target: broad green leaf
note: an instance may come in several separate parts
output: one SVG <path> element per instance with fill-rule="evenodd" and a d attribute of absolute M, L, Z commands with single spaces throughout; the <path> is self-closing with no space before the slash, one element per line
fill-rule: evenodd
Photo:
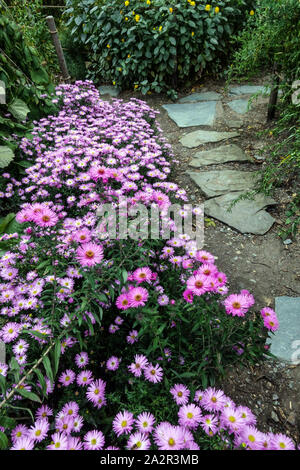
<path fill-rule="evenodd" d="M 32 79 L 36 84 L 40 85 L 44 84 L 48 84 L 49 80 L 49 77 L 47 73 L 44 69 L 40 68 L 39 70 L 31 70 L 30 73 Z"/>
<path fill-rule="evenodd" d="M 23 121 L 26 119 L 27 115 L 30 111 L 30 110 L 27 105 L 24 101 L 18 98 L 17 98 L 9 105 L 8 110 L 15 118 L 21 121 Z"/>
<path fill-rule="evenodd" d="M 44 356 L 43 362 L 46 372 L 47 376 L 50 380 L 52 384 L 54 383 L 54 379 L 52 370 L 50 361 L 47 355 L 45 358 Z"/>
<path fill-rule="evenodd" d="M 14 153 L 9 146 L 0 146 L 0 168 L 4 168 L 8 166 L 14 158 L 15 157 Z"/>
<path fill-rule="evenodd" d="M 12 418 L 5 416 L 0 416 L 0 426 L 4 427 L 5 428 L 11 429 L 15 427 L 16 425 L 16 421 Z"/>
<path fill-rule="evenodd" d="M 15 215 L 14 213 L 10 213 L 4 218 L 0 219 L 0 233 L 4 233 L 6 230 L 6 229 L 10 223 L 15 217 Z"/>
<path fill-rule="evenodd" d="M 36 402 L 41 403 L 41 401 L 39 397 L 36 394 L 25 389 L 22 389 L 18 388 L 17 390 L 17 394 L 18 393 L 23 396 L 23 397 Z"/>
<path fill-rule="evenodd" d="M 8 439 L 6 435 L 1 431 L 0 432 L 0 448 L 3 450 L 7 449 L 8 445 Z"/>
<path fill-rule="evenodd" d="M 45 379 L 40 369 L 37 368 L 33 370 L 37 376 L 43 392 L 44 396 L 46 396 L 47 387 Z"/>

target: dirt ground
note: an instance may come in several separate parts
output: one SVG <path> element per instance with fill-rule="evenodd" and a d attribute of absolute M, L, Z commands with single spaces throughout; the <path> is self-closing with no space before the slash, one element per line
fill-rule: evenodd
<path fill-rule="evenodd" d="M 237 293 L 242 289 L 247 289 L 255 296 L 257 309 L 267 306 L 274 308 L 275 296 L 300 296 L 300 237 L 286 246 L 277 234 L 283 222 L 285 209 L 295 190 L 291 188 L 279 188 L 273 196 L 278 204 L 268 209 L 269 213 L 277 220 L 269 232 L 262 236 L 243 234 L 214 219 L 214 224 L 206 227 L 204 248 L 217 257 L 216 263 L 219 269 L 225 272 L 228 278 L 231 293 Z M 236 403 L 251 406 L 258 419 L 258 428 L 264 431 L 281 432 L 291 436 L 299 446 L 300 442 L 300 366 L 289 366 L 277 360 L 269 359 L 251 368 L 230 370 L 221 385 L 225 391 Z M 161 112 L 157 118 L 164 135 L 172 146 L 175 158 L 180 162 L 174 165 L 172 179 L 187 191 L 190 203 L 197 205 L 204 202 L 205 198 L 203 194 L 186 173 L 188 169 L 188 163 L 198 149 L 186 149 L 178 141 L 184 134 L 200 128 L 192 127 L 181 129 L 168 117 L 167 113 L 160 105 L 173 102 L 160 95 L 151 95 L 143 96 L 138 93 L 124 92 L 118 97 L 127 101 L 132 96 L 145 101 L 153 108 Z M 264 158 L 256 158 L 260 151 L 272 136 L 257 137 L 257 133 L 268 127 L 266 120 L 266 105 L 268 98 L 260 97 L 241 125 L 237 129 L 241 137 L 229 140 L 245 150 L 252 158 L 252 162 L 223 164 L 222 168 L 259 170 Z M 237 119 L 237 115 L 226 106 L 226 101 L 230 100 L 225 93 L 224 82 L 206 84 L 181 92 L 178 97 L 187 95 L 194 91 L 216 91 L 224 95 L 223 112 L 218 114 L 218 118 L 213 130 L 232 131 L 227 125 L 229 119 Z M 209 144 L 200 148 L 207 150 L 216 144 Z M 215 165 L 209 165 L 210 171 L 218 167 Z M 201 129 L 213 129 L 201 126 Z"/>

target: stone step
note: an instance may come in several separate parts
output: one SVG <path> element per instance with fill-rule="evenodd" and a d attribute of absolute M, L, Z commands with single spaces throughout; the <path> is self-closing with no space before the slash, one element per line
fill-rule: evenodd
<path fill-rule="evenodd" d="M 258 171 L 253 172 L 232 170 L 226 170 L 219 170 L 200 172 L 187 172 L 204 194 L 208 197 L 213 197 L 222 195 L 231 192 L 241 191 L 245 192 L 254 187 L 258 177 Z"/>
<path fill-rule="evenodd" d="M 204 203 L 204 210 L 206 214 L 228 225 L 242 233 L 249 233 L 257 235 L 263 235 L 270 230 L 275 221 L 275 220 L 268 212 L 264 210 L 267 206 L 277 204 L 274 200 L 261 194 L 256 194 L 253 200 L 247 199 L 241 200 L 234 204 L 230 210 L 231 204 L 244 192 L 231 192 L 222 196 L 210 199 Z"/>
<path fill-rule="evenodd" d="M 241 136 L 236 132 L 221 132 L 213 131 L 197 130 L 185 135 L 180 139 L 180 143 L 184 146 L 188 148 L 194 148 L 207 143 L 213 143 L 218 142 L 232 138 Z"/>
<path fill-rule="evenodd" d="M 206 101 L 208 102 L 187 103 L 183 103 L 167 104 L 162 106 L 167 112 L 170 118 L 176 123 L 178 127 L 183 128 L 187 127 L 200 126 L 202 125 L 209 126 L 213 125 L 215 121 L 217 112 L 217 101 Z"/>
<path fill-rule="evenodd" d="M 195 154 L 192 160 L 188 165 L 193 167 L 198 168 L 204 165 L 220 164 L 228 162 L 237 161 L 243 162 L 247 161 L 251 161 L 251 159 L 241 148 L 234 144 L 227 145 L 223 145 L 214 149 L 206 151 L 198 152 Z"/>

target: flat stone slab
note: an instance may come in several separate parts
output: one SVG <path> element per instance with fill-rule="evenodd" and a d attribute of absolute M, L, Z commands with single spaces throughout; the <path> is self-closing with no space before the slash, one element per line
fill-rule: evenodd
<path fill-rule="evenodd" d="M 232 138 L 241 136 L 236 132 L 224 132 L 210 131 L 198 130 L 188 134 L 184 136 L 180 139 L 180 143 L 184 146 L 188 148 L 194 148 L 207 143 L 213 143 L 218 142 Z"/>
<path fill-rule="evenodd" d="M 206 92 L 194 93 L 178 100 L 178 103 L 191 103 L 205 101 L 218 101 L 222 100 L 222 95 L 216 92 L 212 91 L 210 92 Z"/>
<path fill-rule="evenodd" d="M 248 107 L 249 100 L 245 99 L 237 99 L 239 100 L 234 100 L 228 103 L 227 103 L 230 108 L 237 113 L 242 115 L 247 113 L 251 108 L 251 106 Z"/>
<path fill-rule="evenodd" d="M 278 358 L 293 364 L 300 364 L 300 297 L 293 297 L 283 296 L 275 298 L 275 309 L 279 322 L 279 329 L 272 335 L 271 342 L 271 347 L 270 351 Z"/>
<path fill-rule="evenodd" d="M 207 101 L 209 102 L 193 103 L 179 103 L 163 105 L 162 107 L 166 110 L 169 116 L 177 125 L 177 126 L 182 128 L 196 126 L 205 125 L 209 126 L 213 124 L 215 120 L 216 116 L 216 101 Z"/>
<path fill-rule="evenodd" d="M 246 155 L 246 154 L 241 148 L 234 144 L 227 145 L 223 145 L 214 149 L 206 151 L 198 152 L 195 154 L 193 160 L 188 165 L 193 167 L 198 168 L 204 165 L 219 164 L 227 162 L 236 161 L 251 161 L 250 157 Z"/>
<path fill-rule="evenodd" d="M 221 170 L 200 172 L 188 172 L 189 175 L 204 193 L 208 197 L 219 196 L 230 192 L 241 191 L 245 192 L 254 187 L 258 172 L 253 172 L 230 170 L 226 170 Z"/>
<path fill-rule="evenodd" d="M 230 211 L 228 210 L 233 202 L 243 193 L 241 192 L 235 192 L 233 193 L 228 193 L 222 196 L 216 198 L 210 199 L 204 203 L 204 210 L 206 214 L 226 224 L 243 233 L 249 233 L 259 235 L 265 234 L 272 226 L 275 220 L 269 213 L 264 210 L 266 206 L 276 204 L 276 201 L 269 197 L 259 194 L 255 195 L 254 200 L 240 200 L 232 207 Z"/>
<path fill-rule="evenodd" d="M 268 86 L 245 85 L 240 85 L 242 86 L 235 86 L 230 88 L 229 90 L 229 94 L 232 95 L 238 95 L 236 96 L 245 95 L 251 95 L 255 94 L 259 92 L 266 93 L 270 94 L 271 88 Z"/>
<path fill-rule="evenodd" d="M 120 92 L 120 89 L 114 86 L 100 86 L 98 89 L 100 93 L 100 97 L 102 95 L 110 95 L 111 97 L 115 97 L 119 96 Z"/>
<path fill-rule="evenodd" d="M 2 341 L 0 341 L 0 363 L 5 363 L 6 359 L 6 350 L 5 343 Z"/>

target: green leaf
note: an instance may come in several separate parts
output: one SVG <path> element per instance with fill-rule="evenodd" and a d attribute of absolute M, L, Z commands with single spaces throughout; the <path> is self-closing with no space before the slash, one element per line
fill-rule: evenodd
<path fill-rule="evenodd" d="M 5 377 L 1 374 L 0 375 L 0 387 L 3 395 L 5 395 L 6 391 L 6 381 Z"/>
<path fill-rule="evenodd" d="M 60 358 L 61 352 L 61 343 L 59 339 L 57 339 L 55 344 L 54 351 L 54 376 L 56 376 L 58 370 Z"/>
<path fill-rule="evenodd" d="M 6 230 L 6 229 L 10 223 L 15 217 L 15 215 L 14 213 L 10 213 L 4 218 L 0 219 L 0 233 L 4 233 Z M 1 164 L 0 166 L 1 168 Z"/>
<path fill-rule="evenodd" d="M 47 394 L 47 387 L 45 379 L 40 369 L 37 368 L 33 370 L 37 376 L 42 389 L 42 391 L 45 397 Z"/>
<path fill-rule="evenodd" d="M 38 70 L 33 70 L 35 69 L 30 70 L 30 74 L 32 79 L 36 84 L 40 85 L 44 84 L 48 84 L 49 80 L 49 77 L 45 69 L 41 68 Z"/>
<path fill-rule="evenodd" d="M 0 432 L 0 448 L 3 450 L 7 449 L 8 445 L 8 439 L 6 435 L 1 431 Z"/>
<path fill-rule="evenodd" d="M 4 168 L 8 166 L 14 158 L 15 157 L 14 153 L 9 146 L 0 146 L 0 168 Z"/>
<path fill-rule="evenodd" d="M 21 121 L 27 120 L 26 119 L 27 115 L 30 111 L 30 110 L 27 105 L 24 101 L 18 98 L 16 98 L 10 105 L 7 110 L 17 119 Z"/>
<path fill-rule="evenodd" d="M 39 397 L 36 394 L 25 389 L 21 389 L 19 388 L 18 387 L 17 392 L 25 398 L 30 399 L 28 400 L 34 401 L 36 402 L 41 403 L 41 401 Z"/>
<path fill-rule="evenodd" d="M 0 416 L 0 426 L 1 426 L 5 428 L 12 429 L 16 426 L 16 421 L 12 418 L 5 416 Z"/>
<path fill-rule="evenodd" d="M 49 378 L 52 384 L 54 383 L 54 379 L 52 370 L 50 361 L 47 355 L 43 360 L 43 365 L 44 365 L 47 377 Z"/>

